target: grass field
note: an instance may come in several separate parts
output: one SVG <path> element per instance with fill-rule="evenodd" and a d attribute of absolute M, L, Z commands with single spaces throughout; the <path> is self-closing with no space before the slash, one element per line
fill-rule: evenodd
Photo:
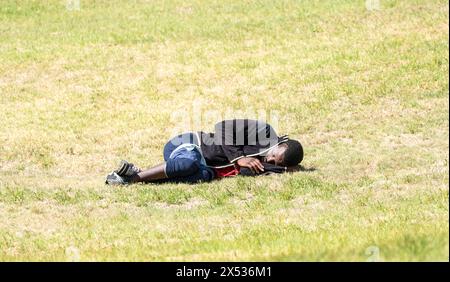
<path fill-rule="evenodd" d="M 80 0 L 80 6 L 66 1 L 0 0 L 0 261 L 78 261 L 175 261 L 246 260 L 273 261 L 449 261 L 449 255 L 449 14 L 448 1 L 406 0 L 380 0 L 380 7 L 367 6 L 364 0 L 199 1 L 134 1 Z M 276 131 L 299 139 L 305 147 L 304 167 L 310 170 L 293 174 L 253 178 L 240 177 L 196 185 L 135 185 L 117 188 L 104 186 L 104 177 L 124 158 L 145 167 L 157 164 L 162 160 L 162 147 L 173 134 L 183 132 L 182 121 L 201 126 L 198 130 L 211 131 L 215 122 L 228 117 L 256 117 L 255 112 L 265 112 L 278 119 Z"/>

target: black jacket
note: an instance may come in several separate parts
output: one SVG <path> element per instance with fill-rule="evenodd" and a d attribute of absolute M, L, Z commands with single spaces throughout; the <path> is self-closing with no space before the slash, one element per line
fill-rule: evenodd
<path fill-rule="evenodd" d="M 283 173 L 287 171 L 287 168 L 282 166 L 273 165 L 273 164 L 261 162 L 264 168 L 264 172 L 260 173 L 255 173 L 250 169 L 246 167 L 241 167 L 240 170 L 239 174 L 245 176 L 254 176 L 267 175 L 279 173 Z"/>
<path fill-rule="evenodd" d="M 235 119 L 233 120 L 227 120 L 220 122 L 215 125 L 215 133 L 197 132 L 200 139 L 200 146 L 207 165 L 214 167 L 223 167 L 233 165 L 239 159 L 245 157 L 250 157 L 263 156 L 273 147 L 288 140 L 287 135 L 279 137 L 270 125 L 262 121 L 246 119 Z"/>

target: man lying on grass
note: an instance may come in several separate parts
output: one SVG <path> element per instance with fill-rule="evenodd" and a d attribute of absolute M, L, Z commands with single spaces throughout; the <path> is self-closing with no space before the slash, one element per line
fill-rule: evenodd
<path fill-rule="evenodd" d="M 179 135 L 173 138 L 165 145 L 163 153 L 165 162 L 161 164 L 146 170 L 141 170 L 133 164 L 126 161 L 121 162 L 118 169 L 109 174 L 106 179 L 106 184 L 128 184 L 141 182 L 150 183 L 175 182 L 191 183 L 204 182 L 219 178 L 241 174 L 251 176 L 273 173 L 280 173 L 294 170 L 303 159 L 303 147 L 298 141 L 290 139 L 286 135 L 279 137 L 270 125 L 261 121 L 246 119 L 235 119 L 220 122 L 216 124 L 214 133 L 196 132 L 190 132 Z"/>

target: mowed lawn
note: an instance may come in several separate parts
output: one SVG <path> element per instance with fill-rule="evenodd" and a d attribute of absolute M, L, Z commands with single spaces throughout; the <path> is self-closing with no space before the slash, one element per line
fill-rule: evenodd
<path fill-rule="evenodd" d="M 76 0 L 1 0 L 0 9 L 0 261 L 118 261 L 214 261 L 218 260 L 301 261 L 449 261 L 449 14 L 448 1 L 428 0 L 380 0 L 379 10 L 376 1 L 351 0 L 211 1 L 143 1 L 81 0 L 78 8 Z M 158 164 L 162 159 L 162 147 L 169 138 L 193 124 L 197 130 L 211 131 L 215 123 L 224 118 L 260 117 L 257 112 L 267 113 L 269 122 L 275 118 L 277 132 L 300 140 L 305 147 L 304 172 L 254 178 L 239 177 L 196 185 L 175 184 L 110 187 L 104 185 L 104 177 L 124 158 L 144 167 Z"/>

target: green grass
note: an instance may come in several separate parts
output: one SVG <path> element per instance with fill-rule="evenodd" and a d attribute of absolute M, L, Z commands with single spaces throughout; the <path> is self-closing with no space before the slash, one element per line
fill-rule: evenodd
<path fill-rule="evenodd" d="M 81 0 L 81 10 L 67 11 L 64 1 L 2 0 L 0 6 L 0 193 L 0 261 L 44 261 L 67 260 L 100 261 L 247 260 L 276 261 L 449 261 L 449 95 L 449 16 L 448 1 L 404 0 L 381 0 L 381 10 L 367 11 L 364 1 L 341 0 L 277 1 L 105 1 Z M 185 130 L 184 125 L 209 132 L 222 117 L 257 117 L 258 110 L 267 113 L 269 119 L 278 117 L 277 131 L 301 140 L 305 149 L 304 167 L 316 169 L 292 174 L 253 178 L 240 177 L 196 185 L 173 184 L 108 187 L 103 184 L 105 175 L 123 158 L 144 166 L 155 165 L 162 160 L 162 146 L 172 136 Z"/>

